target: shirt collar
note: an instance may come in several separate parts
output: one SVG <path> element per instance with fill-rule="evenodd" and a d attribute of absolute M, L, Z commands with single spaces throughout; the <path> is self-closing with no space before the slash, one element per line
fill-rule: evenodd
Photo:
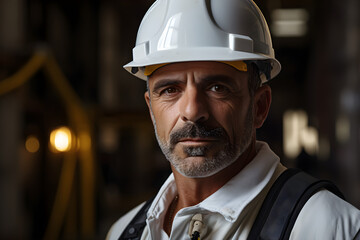
<path fill-rule="evenodd" d="M 224 216 L 225 219 L 230 222 L 234 222 L 243 210 L 262 190 L 270 180 L 279 162 L 279 158 L 269 147 L 265 142 L 257 141 L 256 145 L 257 153 L 255 157 L 244 169 L 235 176 L 221 188 L 196 206 L 188 208 L 181 213 L 185 215 L 187 211 L 191 211 L 195 208 L 200 208 L 212 212 L 216 212 Z M 176 185 L 175 183 L 173 174 L 171 174 L 159 191 L 152 204 L 148 212 L 148 218 L 160 218 L 161 214 L 167 209 L 171 201 L 177 193 Z"/>
<path fill-rule="evenodd" d="M 258 141 L 256 144 L 257 154 L 253 160 L 240 172 L 221 188 L 202 202 L 198 206 L 213 212 L 217 212 L 224 216 L 227 221 L 234 222 L 247 205 L 261 192 L 270 180 L 274 173 L 276 168 L 280 161 L 278 156 L 274 153 L 272 151 L 266 143 Z"/>

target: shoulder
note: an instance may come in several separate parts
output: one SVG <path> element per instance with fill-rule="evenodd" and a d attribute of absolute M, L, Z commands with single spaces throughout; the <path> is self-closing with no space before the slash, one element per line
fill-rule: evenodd
<path fill-rule="evenodd" d="M 317 239 L 339 239 L 343 240 L 348 239 L 353 239 L 360 229 L 360 211 L 353 206 L 327 190 L 321 190 L 312 196 L 304 206 L 297 219 L 290 237 L 290 239 L 314 239 L 314 237 Z"/>
<path fill-rule="evenodd" d="M 141 208 L 145 203 L 146 202 L 144 202 L 133 209 L 123 216 L 113 224 L 109 231 L 107 235 L 106 240 L 117 240 L 120 236 L 124 230 L 130 222 L 135 216 L 136 214 Z"/>

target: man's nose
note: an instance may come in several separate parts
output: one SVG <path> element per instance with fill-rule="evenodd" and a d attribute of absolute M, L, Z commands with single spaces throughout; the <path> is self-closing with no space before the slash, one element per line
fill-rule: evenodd
<path fill-rule="evenodd" d="M 185 91 L 180 100 L 179 107 L 181 118 L 184 122 L 190 121 L 195 123 L 196 122 L 203 122 L 209 119 L 209 111 L 207 99 L 206 94 L 201 91 L 194 86 L 192 87 L 188 87 Z"/>

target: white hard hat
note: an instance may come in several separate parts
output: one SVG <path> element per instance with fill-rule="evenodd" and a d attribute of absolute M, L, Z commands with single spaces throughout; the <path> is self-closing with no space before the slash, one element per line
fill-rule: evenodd
<path fill-rule="evenodd" d="M 144 73 L 145 67 L 158 64 L 193 61 L 254 61 L 258 66 L 261 74 L 262 82 L 272 79 L 280 72 L 281 65 L 275 58 L 270 32 L 264 17 L 259 9 L 252 0 L 157 0 L 150 8 L 144 17 L 138 31 L 136 45 L 133 49 L 133 61 L 123 67 L 128 71 L 141 79 L 148 80 Z"/>

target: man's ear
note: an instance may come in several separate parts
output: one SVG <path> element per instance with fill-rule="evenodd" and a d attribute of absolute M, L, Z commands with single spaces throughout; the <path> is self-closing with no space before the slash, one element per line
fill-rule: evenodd
<path fill-rule="evenodd" d="M 153 116 L 153 114 L 151 114 L 151 105 L 150 101 L 149 90 L 147 90 L 144 95 L 145 100 L 147 104 L 149 110 L 150 116 L 152 120 L 152 122 L 154 121 Z"/>
<path fill-rule="evenodd" d="M 254 124 L 255 128 L 260 128 L 263 124 L 265 120 L 266 119 L 270 108 L 271 102 L 271 89 L 268 85 L 264 85 L 257 89 L 255 93 L 254 100 Z"/>

